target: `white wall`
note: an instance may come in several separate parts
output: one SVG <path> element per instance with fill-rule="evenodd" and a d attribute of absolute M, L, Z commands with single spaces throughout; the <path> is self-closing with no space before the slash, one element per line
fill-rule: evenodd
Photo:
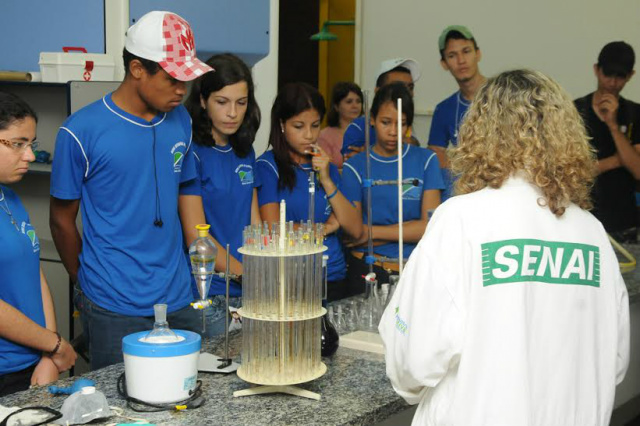
<path fill-rule="evenodd" d="M 416 110 L 421 117 L 417 117 L 416 134 L 421 141 L 426 141 L 428 124 L 425 114 L 433 110 L 437 103 L 458 89 L 451 75 L 440 68 L 437 40 L 441 31 L 448 25 L 459 24 L 468 26 L 474 34 L 483 54 L 480 70 L 488 77 L 504 70 L 520 67 L 533 68 L 546 73 L 561 83 L 572 97 L 578 97 L 594 90 L 595 84 L 592 67 L 601 48 L 609 41 L 624 40 L 633 46 L 637 56 L 640 55 L 640 2 L 636 0 L 597 1 L 593 0 L 449 0 L 443 1 L 407 0 L 358 0 L 361 12 L 359 16 L 360 46 L 356 48 L 356 69 L 361 70 L 357 79 L 364 88 L 373 89 L 379 64 L 382 60 L 394 57 L 412 57 L 421 64 L 422 77 L 416 86 Z M 640 77 L 634 77 L 622 95 L 640 102 Z"/>
<path fill-rule="evenodd" d="M 264 58 L 255 64 L 252 70 L 254 81 L 256 99 L 259 105 L 262 117 L 261 124 L 254 143 L 254 148 L 257 157 L 265 151 L 267 146 L 270 128 L 270 114 L 272 105 L 277 93 L 278 72 L 279 12 L 279 0 L 270 0 L 270 11 L 269 54 Z"/>

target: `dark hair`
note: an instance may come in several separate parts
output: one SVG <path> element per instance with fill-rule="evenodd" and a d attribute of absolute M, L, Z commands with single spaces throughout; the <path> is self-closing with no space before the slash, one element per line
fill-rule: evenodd
<path fill-rule="evenodd" d="M 296 183 L 295 164 L 291 158 L 290 154 L 292 150 L 288 142 L 285 138 L 284 133 L 281 126 L 288 120 L 307 110 L 316 110 L 320 116 L 320 120 L 324 118 L 325 110 L 324 99 L 317 89 L 305 83 L 289 83 L 282 87 L 275 100 L 271 112 L 271 126 L 269 139 L 269 143 L 273 148 L 273 152 L 279 175 L 278 188 L 284 188 L 293 189 Z"/>
<path fill-rule="evenodd" d="M 633 48 L 628 44 L 623 41 L 614 41 L 604 46 L 599 54 L 597 65 L 601 70 L 605 76 L 626 78 L 632 73 L 635 63 L 635 54 Z"/>
<path fill-rule="evenodd" d="M 399 97 L 402 101 L 402 111 L 404 115 L 405 113 L 407 126 L 412 126 L 414 115 L 414 104 L 410 93 L 405 84 L 399 82 L 395 82 L 384 86 L 376 92 L 371 108 L 371 117 L 375 119 L 377 117 L 380 107 L 387 102 L 392 102 L 395 109 Z"/>
<path fill-rule="evenodd" d="M 153 75 L 157 73 L 161 69 L 159 64 L 156 62 L 136 56 L 124 48 L 123 51 L 123 61 L 124 65 L 125 75 L 129 74 L 129 68 L 131 61 L 136 60 L 140 61 L 140 62 L 149 75 Z"/>
<path fill-rule="evenodd" d="M 458 31 L 454 30 L 450 30 L 445 39 L 445 43 L 444 44 L 445 48 L 440 50 L 441 59 L 444 60 L 444 52 L 446 48 L 448 41 L 452 39 L 457 40 L 468 40 L 472 41 L 474 45 L 474 49 L 478 51 L 479 47 L 475 39 L 476 38 L 468 38 Z"/>
<path fill-rule="evenodd" d="M 337 109 L 341 101 L 345 98 L 352 92 L 356 94 L 360 99 L 361 103 L 363 100 L 363 92 L 357 84 L 350 82 L 339 82 L 334 85 L 332 92 L 331 101 L 327 114 L 327 122 L 328 126 L 333 127 L 339 126 L 339 121 L 340 117 Z"/>
<path fill-rule="evenodd" d="M 206 146 L 212 146 L 216 144 L 212 136 L 212 123 L 206 109 L 202 108 L 201 99 L 206 102 L 211 94 L 220 90 L 227 86 L 242 82 L 246 82 L 248 89 L 247 109 L 242 123 L 237 132 L 229 136 L 229 143 L 237 156 L 243 158 L 250 154 L 261 119 L 260 111 L 254 95 L 254 86 L 250 70 L 240 58 L 230 53 L 225 53 L 212 56 L 205 62 L 216 70 L 205 74 L 195 81 L 185 105 L 192 118 L 193 139 L 196 143 Z"/>
<path fill-rule="evenodd" d="M 378 88 L 383 87 L 386 83 L 388 75 L 393 72 L 401 72 L 406 73 L 411 75 L 411 71 L 407 68 L 402 66 L 398 66 L 386 72 L 379 75 L 376 81 L 376 88 Z"/>
<path fill-rule="evenodd" d="M 0 91 L 0 130 L 4 130 L 11 126 L 14 122 L 23 120 L 28 117 L 32 118 L 37 122 L 38 120 L 35 111 L 23 100 L 15 94 Z"/>

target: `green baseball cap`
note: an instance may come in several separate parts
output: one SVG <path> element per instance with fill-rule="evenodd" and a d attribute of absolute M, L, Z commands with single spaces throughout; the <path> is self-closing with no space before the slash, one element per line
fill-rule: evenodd
<path fill-rule="evenodd" d="M 470 30 L 466 27 L 461 25 L 452 25 L 445 28 L 440 35 L 438 40 L 439 50 L 444 50 L 445 48 L 446 39 L 449 33 L 453 31 L 459 32 L 461 34 L 468 40 L 473 39 L 474 37 Z"/>

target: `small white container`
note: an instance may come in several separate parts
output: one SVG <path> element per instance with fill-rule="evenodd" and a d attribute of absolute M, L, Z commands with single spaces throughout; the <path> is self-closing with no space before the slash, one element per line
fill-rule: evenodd
<path fill-rule="evenodd" d="M 159 404 L 179 402 L 190 397 L 190 392 L 195 389 L 197 382 L 197 367 L 201 344 L 200 335 L 189 331 L 179 330 L 173 330 L 182 340 L 171 343 L 154 343 L 146 342 L 145 338 L 150 332 L 134 333 L 123 338 L 123 349 L 127 394 L 132 397 L 145 402 Z"/>
<path fill-rule="evenodd" d="M 115 63 L 114 59 L 111 55 L 87 53 L 84 48 L 64 48 L 65 52 L 41 52 L 39 60 L 40 69 L 43 82 L 60 82 L 64 83 L 70 81 L 113 81 L 115 78 Z M 73 53 L 72 50 L 80 50 L 82 53 Z"/>

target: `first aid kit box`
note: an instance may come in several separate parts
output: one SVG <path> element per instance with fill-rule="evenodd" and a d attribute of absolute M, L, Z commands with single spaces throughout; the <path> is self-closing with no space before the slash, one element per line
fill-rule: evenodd
<path fill-rule="evenodd" d="M 115 62 L 112 56 L 104 54 L 99 54 L 87 53 L 85 48 L 64 47 L 62 52 L 40 52 L 39 64 L 43 82 L 58 82 L 65 83 L 69 81 L 111 81 L 115 80 Z"/>

